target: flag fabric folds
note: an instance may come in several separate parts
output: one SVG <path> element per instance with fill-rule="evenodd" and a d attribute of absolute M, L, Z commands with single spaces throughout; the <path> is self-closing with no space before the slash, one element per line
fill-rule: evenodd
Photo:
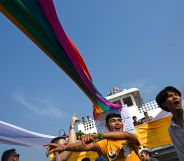
<path fill-rule="evenodd" d="M 172 115 L 168 115 L 164 117 L 154 121 L 144 124 L 139 125 L 135 127 L 136 131 L 136 133 L 140 142 L 141 146 L 145 146 L 151 148 L 155 148 L 155 147 L 167 145 L 172 143 L 171 139 L 168 132 L 168 128 L 169 128 Z"/>
<path fill-rule="evenodd" d="M 17 145 L 33 147 L 41 147 L 51 141 L 55 136 L 47 135 L 34 132 L 27 130 L 11 124 L 1 121 L 0 122 L 0 143 L 6 144 Z M 159 119 L 148 123 L 139 125 L 135 127 L 136 131 L 136 135 L 137 135 L 140 142 L 141 146 L 145 146 L 151 148 L 155 148 L 155 147 L 167 145 L 172 143 L 168 132 L 168 128 L 170 124 L 170 122 L 172 115 L 167 116 Z"/>
<path fill-rule="evenodd" d="M 1 121 L 0 122 L 0 143 L 5 144 L 18 145 L 22 146 L 35 147 L 41 147 L 46 144 L 50 142 L 55 136 L 47 135 L 34 132 L 27 130 L 11 124 Z"/>
<path fill-rule="evenodd" d="M 98 114 L 104 112 L 117 108 L 121 108 L 121 105 L 112 103 L 106 100 L 97 89 L 94 85 L 90 74 L 85 63 L 76 47 L 75 46 L 66 34 L 61 24 L 60 23 L 55 10 L 54 5 L 52 0 L 0 0 L 0 11 L 11 21 L 23 32 L 40 48 L 44 51 L 44 53 L 52 59 L 79 87 L 88 97 L 92 101 L 94 109 L 94 118 Z"/>

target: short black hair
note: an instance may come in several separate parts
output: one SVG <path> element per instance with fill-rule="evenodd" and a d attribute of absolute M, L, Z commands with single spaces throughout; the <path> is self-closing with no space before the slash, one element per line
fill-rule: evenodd
<path fill-rule="evenodd" d="M 132 119 L 137 118 L 137 116 L 133 116 Z"/>
<path fill-rule="evenodd" d="M 108 124 L 108 121 L 112 118 L 117 117 L 121 118 L 121 115 L 117 113 L 109 113 L 106 117 L 106 124 Z"/>
<path fill-rule="evenodd" d="M 16 151 L 16 149 L 8 149 L 10 150 L 5 150 L 2 155 L 1 160 L 2 161 L 8 161 L 10 157 L 16 154 L 17 154 Z"/>
<path fill-rule="evenodd" d="M 51 141 L 51 143 L 59 143 L 57 142 L 61 139 L 64 139 L 65 141 L 66 138 L 62 136 L 58 136 L 60 137 L 53 138 Z"/>
<path fill-rule="evenodd" d="M 162 105 L 165 103 L 165 102 L 168 96 L 168 92 L 170 91 L 175 92 L 181 97 L 181 92 L 179 90 L 172 86 L 168 86 L 166 87 L 157 94 L 156 99 L 157 104 L 162 108 L 160 109 L 163 109 L 165 111 L 170 112 L 168 108 Z"/>

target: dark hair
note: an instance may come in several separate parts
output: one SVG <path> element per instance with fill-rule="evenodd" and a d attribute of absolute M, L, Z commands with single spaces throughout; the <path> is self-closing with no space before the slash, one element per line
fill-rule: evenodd
<path fill-rule="evenodd" d="M 132 119 L 137 118 L 137 116 L 133 116 Z"/>
<path fill-rule="evenodd" d="M 168 92 L 170 91 L 175 92 L 181 97 L 181 92 L 177 89 L 176 88 L 171 86 L 168 86 L 162 90 L 157 94 L 156 99 L 157 104 L 162 108 L 160 109 L 163 109 L 165 111 L 170 112 L 168 108 L 162 105 L 165 103 L 165 102 L 168 96 Z"/>
<path fill-rule="evenodd" d="M 10 157 L 16 154 L 17 154 L 16 151 L 16 149 L 8 149 L 10 150 L 5 150 L 2 155 L 1 160 L 2 161 L 8 161 Z"/>
<path fill-rule="evenodd" d="M 117 117 L 121 118 L 121 115 L 117 113 L 111 113 L 107 115 L 106 118 L 106 124 L 108 124 L 108 121 L 112 118 Z"/>
<path fill-rule="evenodd" d="M 147 155 L 151 156 L 150 152 L 147 150 L 142 150 L 140 153 L 142 154 L 143 153 Z"/>
<path fill-rule="evenodd" d="M 60 136 L 58 137 L 57 137 L 51 140 L 51 143 L 59 143 L 57 142 L 61 139 L 64 139 L 65 141 L 65 137 Z"/>

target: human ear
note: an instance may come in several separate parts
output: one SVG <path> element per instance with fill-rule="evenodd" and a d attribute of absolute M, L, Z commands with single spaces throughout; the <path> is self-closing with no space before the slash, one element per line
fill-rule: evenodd
<path fill-rule="evenodd" d="M 104 126 L 108 129 L 109 129 L 109 125 L 107 124 Z"/>

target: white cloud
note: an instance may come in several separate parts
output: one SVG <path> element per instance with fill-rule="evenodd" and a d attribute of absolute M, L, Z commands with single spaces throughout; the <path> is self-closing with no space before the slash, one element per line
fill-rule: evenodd
<path fill-rule="evenodd" d="M 22 94 L 18 93 L 17 93 L 13 95 L 14 98 L 21 106 L 34 113 L 41 116 L 45 116 L 61 118 L 65 118 L 67 117 L 66 113 L 62 112 L 59 108 L 56 107 L 51 103 L 47 101 L 39 99 L 33 98 L 29 98 Z"/>
<path fill-rule="evenodd" d="M 125 85 L 129 88 L 135 87 L 140 89 L 140 92 L 142 96 L 148 99 L 153 99 L 152 96 L 153 98 L 156 90 L 157 90 L 157 86 L 154 86 L 156 85 L 149 83 L 151 82 L 146 79 L 141 79 L 139 80 L 135 80 L 131 82 L 129 82 Z M 150 95 L 152 97 L 150 98 Z"/>

